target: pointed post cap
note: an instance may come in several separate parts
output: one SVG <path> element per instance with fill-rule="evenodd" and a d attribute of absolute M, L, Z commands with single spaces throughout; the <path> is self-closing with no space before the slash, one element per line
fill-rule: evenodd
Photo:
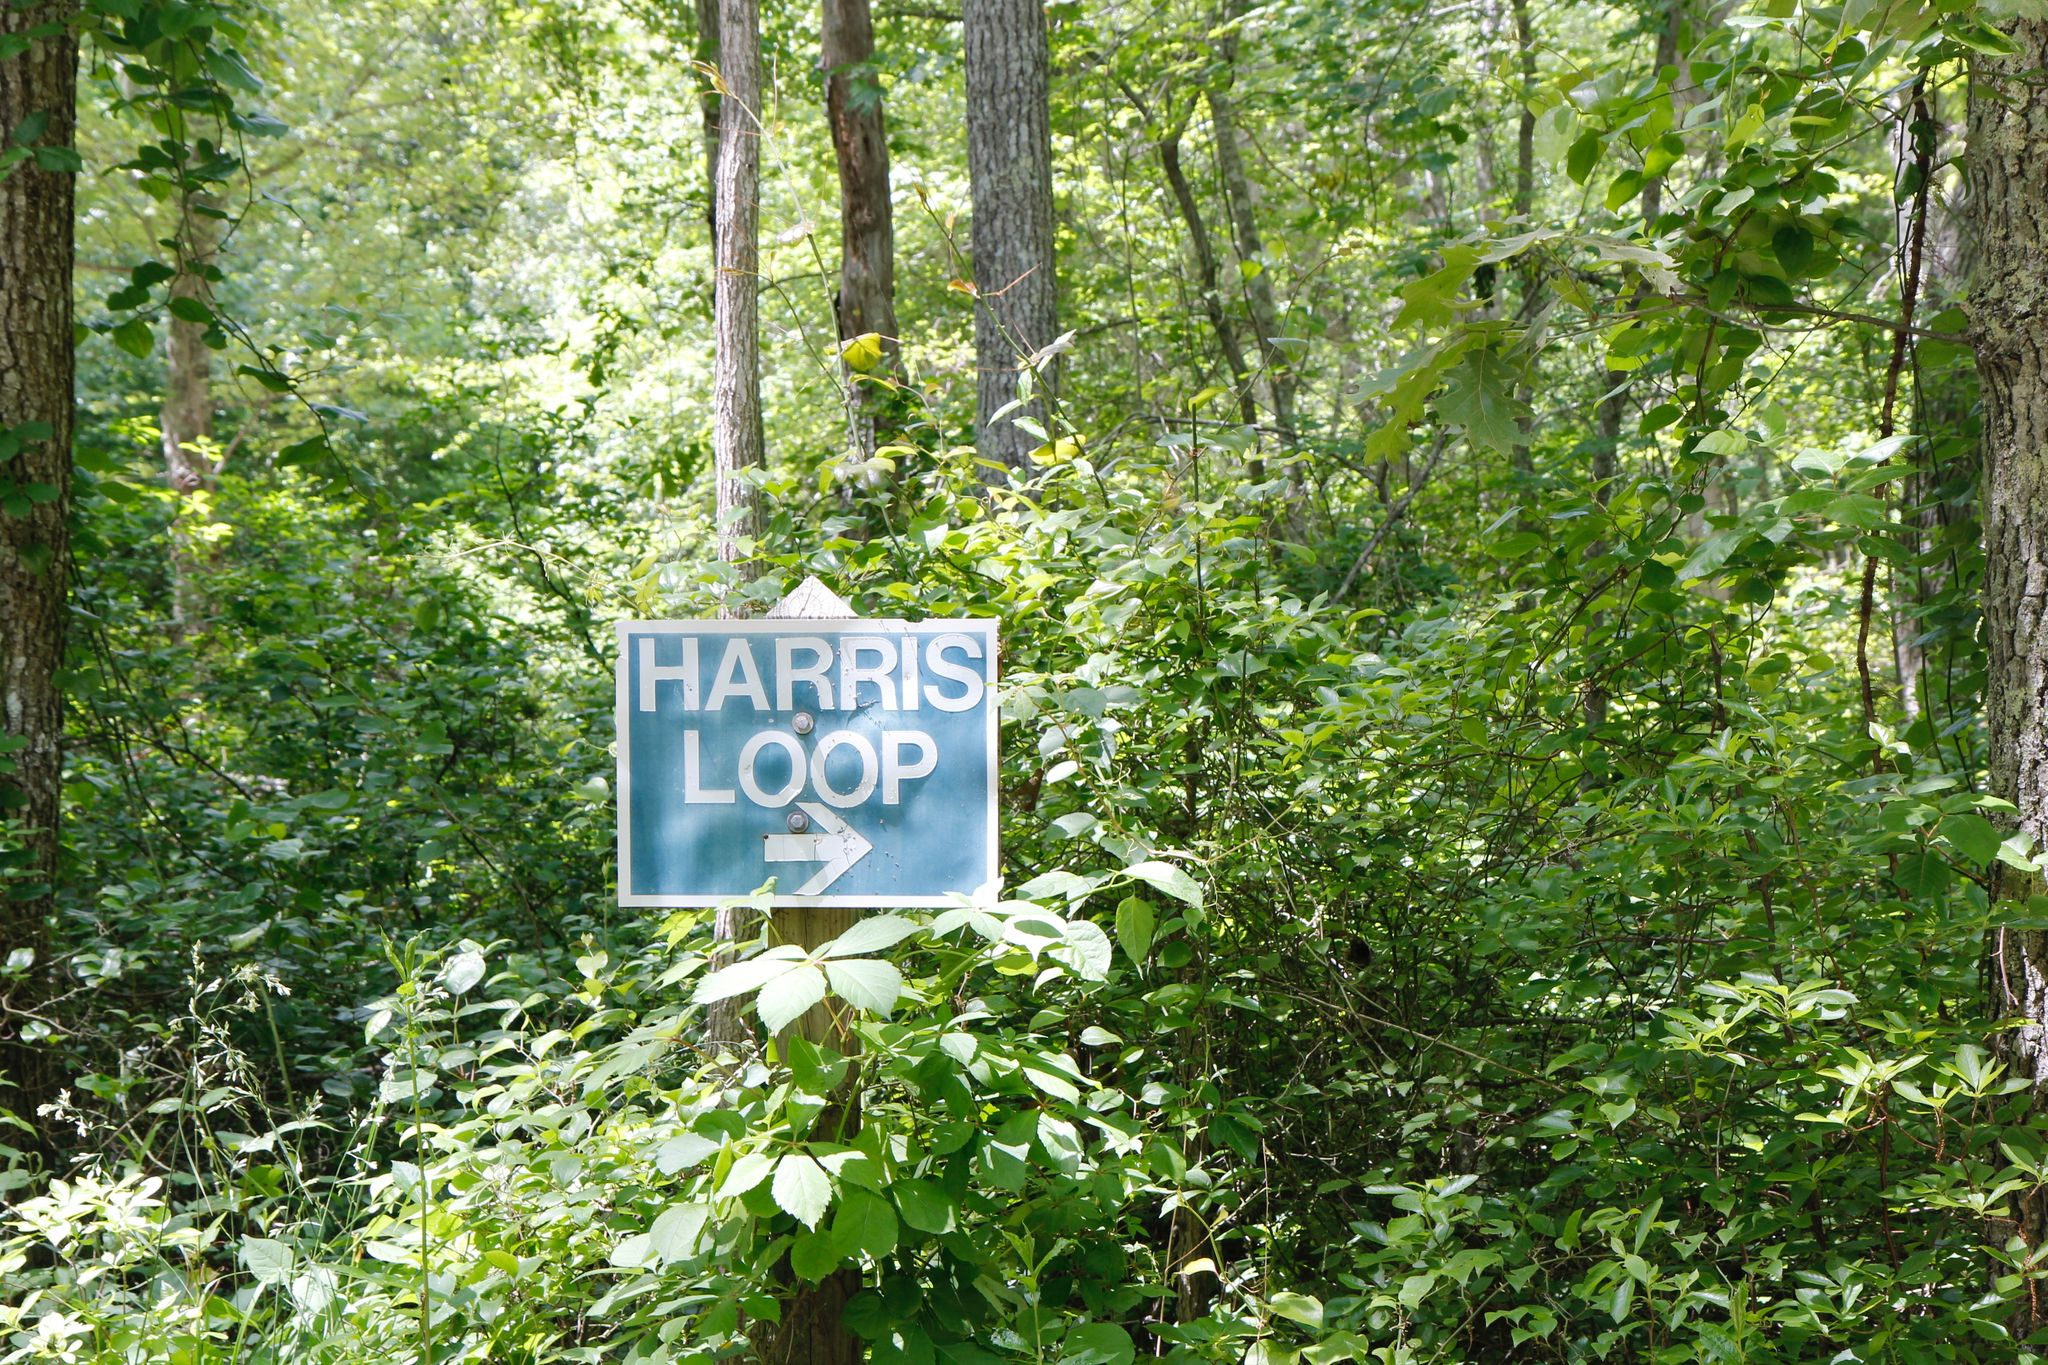
<path fill-rule="evenodd" d="M 814 574 L 808 576 L 765 615 L 771 619 L 857 619 L 857 614 L 848 603 L 827 587 Z"/>

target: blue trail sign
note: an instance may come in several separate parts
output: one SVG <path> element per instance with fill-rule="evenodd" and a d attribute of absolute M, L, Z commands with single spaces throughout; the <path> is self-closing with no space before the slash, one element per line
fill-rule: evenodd
<path fill-rule="evenodd" d="M 701 906 L 751 894 L 774 877 L 776 906 L 902 907 L 951 903 L 955 893 L 990 902 L 997 893 L 995 623 L 990 620 L 771 619 L 738 621 L 622 621 L 617 682 L 619 902 L 627 906 Z"/>

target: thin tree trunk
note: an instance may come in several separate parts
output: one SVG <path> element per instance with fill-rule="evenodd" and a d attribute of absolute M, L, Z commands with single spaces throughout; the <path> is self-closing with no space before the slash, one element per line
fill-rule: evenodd
<path fill-rule="evenodd" d="M 868 69 L 874 48 L 869 0 L 822 0 L 821 59 L 826 72 L 827 115 L 838 168 L 841 197 L 841 268 L 835 316 L 841 341 L 875 335 L 880 353 L 870 372 L 892 371 L 898 342 L 894 305 L 894 241 L 889 160 L 881 89 Z M 860 378 L 861 369 L 844 365 L 851 444 L 864 458 L 876 449 L 875 387 Z"/>
<path fill-rule="evenodd" d="M 721 101 L 719 154 L 714 189 L 718 206 L 715 244 L 713 441 L 717 482 L 718 558 L 735 567 L 742 581 L 752 580 L 752 547 L 761 529 L 759 492 L 748 476 L 764 464 L 764 436 L 759 391 L 759 145 L 760 74 L 758 0 L 718 0 L 725 95 Z"/>
<path fill-rule="evenodd" d="M 1280 334 L 1279 310 L 1266 266 L 1264 242 L 1258 225 L 1254 193 L 1243 162 L 1236 107 L 1228 85 L 1235 77 L 1240 43 L 1238 25 L 1249 8 L 1247 0 L 1226 0 L 1225 27 L 1217 48 L 1225 82 L 1207 87 L 1204 93 L 1211 117 L 1212 145 L 1234 247 L 1239 263 L 1243 292 L 1263 370 L 1266 391 L 1282 444 L 1291 448 L 1296 439 L 1295 400 L 1297 380 L 1278 338 Z"/>
<path fill-rule="evenodd" d="M 1518 95 L 1516 172 L 1511 211 L 1525 230 L 1530 227 L 1534 208 L 1534 141 L 1536 117 L 1531 107 L 1537 79 L 1535 43 L 1527 0 L 1510 0 L 1521 85 Z M 1535 252 L 1524 252 L 1517 260 L 1519 319 L 1530 329 L 1537 327 L 1542 304 L 1543 282 Z M 1511 464 L 1524 487 L 1534 481 L 1529 422 L 1517 419 L 1517 436 L 1510 453 Z M 1517 397 L 1525 410 L 1533 399 L 1533 386 L 1525 379 L 1518 387 Z M 1531 369 L 1541 348 L 1531 344 Z"/>
<path fill-rule="evenodd" d="M 166 333 L 166 394 L 159 418 L 167 482 L 180 497 L 170 530 L 169 564 L 172 582 L 172 626 L 179 635 L 194 629 L 204 619 L 202 576 L 187 506 L 192 496 L 210 488 L 217 468 L 208 446 L 214 438 L 211 351 L 205 344 L 207 324 L 171 316 Z M 171 300 L 193 300 L 210 307 L 212 300 L 210 278 L 219 241 L 219 221 L 203 211 L 207 201 L 195 197 L 184 200 L 179 228 L 177 272 L 170 289 Z"/>
<path fill-rule="evenodd" d="M 2048 174 L 2048 85 L 2039 78 L 2048 61 L 2048 20 L 2019 19 L 2005 29 L 2019 50 L 2014 56 L 1973 58 L 1967 161 L 1970 233 L 1975 253 L 1971 309 L 1983 410 L 1984 626 L 1989 653 L 1985 703 L 1992 791 L 2017 806 L 2013 821 L 2039 848 L 2048 847 L 2048 599 L 2040 586 L 2048 580 Z M 2033 1082 L 2038 1098 L 2048 1086 L 2048 930 L 1994 928 L 1990 931 L 1988 972 L 1994 1015 L 2026 1021 L 1996 1034 L 1996 1045 L 2015 1074 Z M 2042 878 L 1994 863 L 1993 920 L 2026 913 L 2026 898 L 2043 890 Z M 2038 1187 L 2016 1197 L 2018 1231 L 2032 1249 L 2048 1243 L 2048 1190 Z M 2022 1309 L 2018 1329 L 2028 1333 L 2048 1320 L 2039 1302 Z"/>
<path fill-rule="evenodd" d="M 707 185 L 706 221 L 715 245 L 717 231 L 718 179 L 721 139 L 721 97 L 715 85 L 707 81 L 700 96 Z M 721 0 L 695 0 L 696 32 L 695 57 L 697 62 L 713 68 L 719 67 L 721 59 L 719 8 Z"/>
<path fill-rule="evenodd" d="M 760 492 L 748 477 L 764 464 L 764 439 L 759 397 L 758 243 L 760 66 L 757 0 L 717 0 L 723 63 L 720 70 L 726 93 L 721 102 L 720 141 L 714 188 L 717 206 L 715 241 L 713 427 L 717 553 L 737 577 L 733 592 L 757 575 L 754 544 L 761 532 Z M 736 1043 L 748 1036 L 737 1000 L 713 1005 L 707 1019 L 707 1035 L 712 1044 Z M 714 927 L 720 941 L 736 942 L 753 932 L 753 915 L 743 910 L 720 908 Z M 729 604 L 721 616 L 740 614 Z"/>
<path fill-rule="evenodd" d="M 1205 222 L 1181 162 L 1182 141 L 1185 119 L 1174 123 L 1157 142 L 1157 152 L 1164 175 L 1188 233 L 1191 250 L 1194 257 L 1203 306 L 1221 350 L 1238 399 L 1241 418 L 1248 426 L 1256 422 L 1256 408 L 1250 385 L 1251 371 L 1235 326 L 1227 312 L 1221 289 L 1217 260 Z"/>
<path fill-rule="evenodd" d="M 1630 371 L 1603 370 L 1603 394 L 1596 407 L 1596 431 L 1591 470 L 1595 501 L 1604 509 L 1610 505 L 1614 484 L 1619 476 L 1619 443 L 1628 397 Z M 1685 0 L 1672 0 L 1654 49 L 1653 70 L 1659 73 L 1676 63 L 1679 37 L 1685 14 Z M 1589 683 L 1583 693 L 1582 714 L 1589 733 L 1604 724 L 1608 710 L 1608 692 L 1598 680 Z M 1646 238 L 1654 238 L 1661 211 L 1662 177 L 1652 178 L 1642 189 L 1643 232 Z M 1638 283 L 1631 307 L 1638 306 L 1647 293 L 1647 283 Z M 1525 68 L 1525 78 L 1533 80 L 1533 64 Z M 1581 785 L 1590 785 L 1590 773 Z"/>
<path fill-rule="evenodd" d="M 972 203 L 971 243 L 976 291 L 977 445 L 982 457 L 1015 468 L 1040 441 L 1013 419 L 1027 416 L 1045 424 L 1048 410 L 1042 396 L 998 418 L 997 414 L 1017 400 L 1020 365 L 1056 338 L 1058 328 L 1049 122 L 1050 52 L 1044 12 L 1040 0 L 964 0 L 963 18 L 969 161 Z M 1033 386 L 1039 396 L 1057 390 L 1057 361 L 1043 366 Z"/>
<path fill-rule="evenodd" d="M 1955 412 L 1942 394 L 1924 388 L 1917 355 L 1910 367 L 1913 378 L 1914 430 L 1923 436 L 1902 483 L 1900 534 L 1913 554 L 1902 574 L 1887 566 L 1893 651 L 1901 706 L 1910 718 L 1919 720 L 1930 699 L 1927 652 L 1922 643 L 1926 607 L 1940 596 L 1945 578 L 1938 565 L 1931 570 L 1924 564 L 1931 548 L 1939 543 L 1945 531 L 1942 491 L 1954 474 L 1953 461 L 1943 459 L 1941 450 L 1954 433 L 1967 429 L 1967 412 Z M 1947 294 L 1939 253 L 1927 250 L 1935 199 L 1932 183 L 1941 129 L 1935 110 L 1936 91 L 1918 83 L 1907 111 L 1899 171 L 1910 169 L 1919 181 L 1899 225 L 1902 251 L 1912 281 L 1922 294 Z M 1938 298 L 1928 298 L 1928 307 L 1939 307 Z"/>
<path fill-rule="evenodd" d="M 1277 340 L 1280 334 L 1279 311 L 1264 260 L 1265 250 L 1257 222 L 1252 188 L 1243 164 L 1234 102 L 1224 90 L 1211 88 L 1206 95 L 1211 115 L 1214 150 L 1244 284 L 1244 292 L 1265 374 L 1266 387 L 1282 444 L 1291 446 L 1296 438 L 1296 379 L 1287 356 Z M 1225 39 L 1226 60 L 1234 62 L 1237 40 L 1234 31 Z"/>
<path fill-rule="evenodd" d="M 68 530 L 73 412 L 73 175 L 29 158 L 0 177 L 0 479 L 25 492 L 27 511 L 0 511 L 0 771 L 0 819 L 15 827 L 0 832 L 0 869 L 9 874 L 0 893 L 0 962 L 25 949 L 33 958 L 23 975 L 0 977 L 0 1075 L 18 1088 L 0 1091 L 0 1103 L 36 1123 L 36 1107 L 54 1093 L 54 1069 L 48 1048 L 23 1040 L 51 980 L 48 931 L 58 864 L 64 706 L 57 676 L 63 661 L 70 557 Z M 69 4 L 0 5 L 0 35 L 12 37 L 47 28 L 56 35 L 32 38 L 22 53 L 0 63 L 0 130 L 68 158 L 74 139 L 77 48 Z M 46 120 L 40 132 L 24 139 L 17 130 L 34 117 Z"/>

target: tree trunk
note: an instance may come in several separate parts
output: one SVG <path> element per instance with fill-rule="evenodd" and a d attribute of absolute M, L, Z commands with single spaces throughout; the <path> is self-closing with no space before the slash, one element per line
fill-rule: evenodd
<path fill-rule="evenodd" d="M 868 0 L 822 0 L 821 60 L 826 72 L 827 115 L 838 169 L 841 195 L 841 268 L 835 313 L 842 342 L 872 334 L 878 338 L 879 355 L 868 371 L 890 372 L 897 347 L 897 325 L 894 308 L 894 242 L 889 163 L 881 90 L 869 68 L 875 49 Z M 863 368 L 843 363 L 851 445 L 864 458 L 876 449 L 875 387 L 859 377 Z"/>
<path fill-rule="evenodd" d="M 713 422 L 717 553 L 736 575 L 733 592 L 757 576 L 754 543 L 762 532 L 759 490 L 747 477 L 764 464 L 764 439 L 759 390 L 758 263 L 760 57 L 758 0 L 717 0 L 724 95 L 720 102 L 720 144 L 714 184 L 716 206 L 715 237 Z M 737 1001 L 714 1004 L 707 1017 L 707 1035 L 712 1044 L 737 1043 L 748 1035 Z M 722 942 L 735 942 L 753 933 L 753 915 L 742 909 L 720 908 L 714 925 Z M 720 615 L 738 616 L 739 610 L 728 604 Z"/>
<path fill-rule="evenodd" d="M 1536 51 L 1528 0 L 1511 0 L 1511 11 L 1521 84 L 1517 96 L 1516 175 L 1510 211 L 1525 231 L 1534 226 L 1534 138 L 1537 118 L 1531 107 L 1537 82 Z M 1531 331 L 1538 328 L 1544 288 L 1537 252 L 1527 251 L 1517 258 L 1518 318 Z M 1533 500 L 1534 469 L 1530 441 L 1530 422 L 1516 419 L 1517 436 L 1511 450 L 1511 463 L 1524 500 Z M 1517 400 L 1525 411 L 1533 400 L 1533 385 L 1526 379 L 1517 385 Z M 1533 371 L 1540 352 L 1540 345 L 1527 343 Z"/>
<path fill-rule="evenodd" d="M 750 566 L 761 527 L 759 490 L 748 478 L 764 464 L 764 440 L 759 391 L 759 143 L 760 73 L 758 0 L 718 0 L 724 94 L 721 103 L 719 154 L 714 189 L 718 208 L 715 240 L 713 441 L 716 472 L 717 543 L 720 561 L 735 566 L 742 583 L 756 576 Z"/>
<path fill-rule="evenodd" d="M 53 1095 L 54 1068 L 47 1049 L 23 1038 L 50 980 L 48 928 L 57 873 L 64 708 L 57 677 L 63 659 L 70 560 L 68 535 L 73 407 L 73 178 L 60 159 L 53 170 L 32 157 L 0 175 L 0 481 L 27 498 L 27 508 L 0 509 L 0 816 L 8 825 L 0 841 L 0 963 L 24 949 L 34 956 L 23 976 L 0 976 L 0 1074 L 18 1089 L 0 1091 L 0 1103 L 36 1122 L 36 1106 Z M 0 35 L 13 37 L 47 26 L 58 36 L 32 39 L 24 52 L 0 63 L 0 129 L 19 130 L 28 119 L 45 118 L 41 131 L 24 140 L 67 160 L 74 140 L 77 49 L 67 4 L 0 5 Z"/>
<path fill-rule="evenodd" d="M 1057 391 L 1057 362 L 1039 370 L 1033 401 L 998 418 L 997 414 L 1017 399 L 1021 364 L 1056 338 L 1058 329 L 1049 122 L 1050 52 L 1041 0 L 964 0 L 963 18 L 969 161 L 972 204 L 971 242 L 976 293 L 977 445 L 983 458 L 1017 468 L 1041 440 L 1015 424 L 1017 416 L 1046 422 L 1048 411 L 1042 395 Z"/>
<path fill-rule="evenodd" d="M 1983 605 L 1988 654 L 1985 704 L 1992 792 L 2016 804 L 2015 824 L 2040 849 L 2048 846 L 2048 600 L 2040 585 L 2048 581 L 2048 173 L 2048 85 L 2038 78 L 2048 59 L 2048 20 L 2021 19 L 2005 30 L 2020 50 L 2011 57 L 1973 59 L 1967 158 L 1969 229 L 1975 251 L 1971 313 L 1982 393 L 1983 507 L 1986 560 Z M 1997 1047 L 2015 1074 L 2033 1081 L 2038 1097 L 2048 1085 L 2048 931 L 1993 927 L 1988 946 L 1993 1012 L 2026 1022 L 1996 1034 Z M 1994 863 L 1993 921 L 2025 911 L 2026 898 L 2043 890 L 2041 878 Z M 2048 1191 L 2036 1188 L 2017 1198 L 2018 1231 L 2034 1249 L 2048 1241 Z M 2032 1331 L 2045 1321 L 2039 1304 L 2022 1311 L 2021 1330 Z"/>
<path fill-rule="evenodd" d="M 1256 422 L 1256 410 L 1250 386 L 1250 368 L 1236 329 L 1226 310 L 1221 290 L 1216 256 L 1197 201 L 1181 164 L 1181 142 L 1185 120 L 1172 125 L 1157 143 L 1157 153 L 1170 190 L 1186 228 L 1195 262 L 1203 305 L 1225 361 L 1232 386 L 1237 392 L 1241 418 L 1248 427 Z"/>
<path fill-rule="evenodd" d="M 1231 0 L 1218 50 L 1224 72 L 1230 73 L 1224 86 L 1212 86 L 1204 93 L 1211 115 L 1213 149 L 1240 272 L 1246 306 L 1252 320 L 1267 393 L 1282 444 L 1291 447 L 1296 437 L 1295 403 L 1296 379 L 1286 354 L 1275 339 L 1280 335 L 1279 311 L 1266 265 L 1263 240 L 1258 226 L 1253 191 L 1243 163 L 1235 105 L 1226 82 L 1234 78 L 1239 48 L 1238 24 L 1248 7 L 1244 0 Z"/>
<path fill-rule="evenodd" d="M 1292 446 L 1296 436 L 1295 398 L 1296 381 L 1287 356 L 1277 340 L 1280 334 L 1279 312 L 1269 276 L 1265 268 L 1263 240 L 1258 227 L 1252 190 L 1242 159 L 1234 103 L 1226 92 L 1212 88 L 1207 94 L 1218 173 L 1222 184 L 1248 310 L 1253 323 L 1267 391 L 1282 444 Z M 1236 39 L 1234 31 L 1225 41 L 1227 60 L 1235 61 Z"/>
<path fill-rule="evenodd" d="M 700 96 L 707 181 L 706 221 L 715 245 L 717 237 L 718 178 L 721 141 L 721 97 L 715 85 L 707 81 Z M 720 0 L 695 0 L 697 28 L 695 52 L 696 61 L 706 66 L 718 68 L 721 60 L 719 9 Z"/>
<path fill-rule="evenodd" d="M 1632 372 L 1603 369 L 1603 394 L 1596 407 L 1596 429 L 1591 465 L 1595 501 L 1604 509 L 1610 505 L 1615 481 L 1619 478 L 1619 446 Z M 1686 15 L 1685 0 L 1672 0 L 1653 50 L 1653 78 L 1677 61 L 1679 36 Z M 1608 696 L 1605 687 L 1597 680 L 1588 683 L 1583 693 L 1582 712 L 1588 732 L 1595 731 L 1607 720 Z M 1641 190 L 1644 238 L 1654 240 L 1661 211 L 1662 177 L 1654 177 Z M 1533 47 L 1526 33 L 1522 39 L 1530 59 L 1524 70 L 1525 80 L 1534 85 Z M 1639 306 L 1648 293 L 1648 282 L 1638 282 L 1630 307 Z M 1525 7 L 1518 1 L 1518 15 L 1525 15 Z M 1530 152 L 1533 158 L 1533 123 L 1532 119 Z M 1589 773 L 1581 787 L 1592 785 Z"/>
<path fill-rule="evenodd" d="M 166 395 L 159 419 L 167 480 L 180 499 L 171 525 L 169 560 L 173 591 L 172 620 L 174 633 L 185 634 L 205 618 L 200 569 L 186 504 L 192 496 L 210 488 L 217 469 L 209 446 L 214 436 L 211 366 L 212 352 L 203 341 L 210 325 L 171 316 L 166 337 Z M 212 302 L 211 278 L 219 240 L 219 221 L 204 211 L 208 201 L 193 196 L 184 200 L 178 237 L 177 274 L 170 285 L 171 300 L 194 300 L 210 307 Z"/>
<path fill-rule="evenodd" d="M 747 477 L 764 464 L 764 433 L 759 399 L 758 238 L 760 63 L 757 0 L 715 0 L 716 38 L 725 93 L 706 117 L 716 121 L 719 137 L 713 181 L 714 260 L 714 362 L 713 431 L 717 555 L 737 575 L 732 591 L 757 576 L 753 545 L 762 531 L 759 490 Z M 714 1004 L 706 1020 L 712 1043 L 736 1043 L 748 1035 L 738 1001 Z M 714 927 L 719 941 L 735 942 L 753 933 L 753 915 L 742 909 L 720 908 Z M 721 616 L 740 614 L 728 604 Z"/>
<path fill-rule="evenodd" d="M 1948 591 L 1951 536 L 1975 530 L 1956 502 L 1961 490 L 1969 487 L 1975 450 L 1965 437 L 1971 426 L 1975 396 L 1951 367 L 1923 364 L 1916 348 L 1907 367 L 1912 377 L 1913 431 L 1922 435 L 1910 468 L 1901 482 L 1900 536 L 1913 553 L 1910 563 L 1889 574 L 1894 658 L 1902 707 L 1912 719 L 1947 714 L 1946 677 L 1953 641 L 1950 631 L 1933 619 Z M 1957 243 L 1939 241 L 1958 227 L 1944 212 L 1932 181 L 1941 162 L 1940 140 L 1951 133 L 1938 114 L 1937 91 L 1921 84 L 1910 106 L 1901 174 L 1910 167 L 1920 182 L 1902 217 L 1900 235 L 1917 267 L 1924 312 L 1937 312 L 1956 302 L 1959 282 Z"/>

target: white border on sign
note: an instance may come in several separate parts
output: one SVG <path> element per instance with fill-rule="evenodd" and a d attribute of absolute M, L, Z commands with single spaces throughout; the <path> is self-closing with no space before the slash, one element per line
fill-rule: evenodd
<path fill-rule="evenodd" d="M 619 645 L 615 702 L 618 904 L 622 907 L 685 908 L 708 907 L 749 899 L 744 895 L 695 896 L 632 893 L 628 883 L 631 866 L 631 747 L 628 741 L 629 636 L 676 634 L 786 634 L 805 629 L 915 633 L 943 630 L 981 633 L 985 638 L 984 656 L 987 662 L 986 743 L 989 784 L 987 807 L 987 863 L 990 879 L 966 898 L 975 905 L 993 905 L 999 897 L 1001 882 L 998 841 L 999 746 L 997 621 L 991 618 L 934 618 L 923 620 L 851 618 L 684 621 L 621 620 L 616 626 Z M 959 905 L 959 893 L 931 896 L 793 895 L 778 891 L 767 900 L 770 907 L 914 908 Z"/>

